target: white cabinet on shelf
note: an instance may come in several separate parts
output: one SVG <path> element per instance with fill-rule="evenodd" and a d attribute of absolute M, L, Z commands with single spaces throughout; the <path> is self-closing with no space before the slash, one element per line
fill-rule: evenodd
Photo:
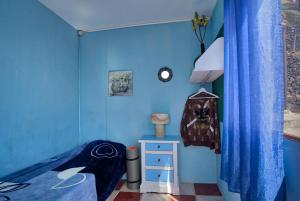
<path fill-rule="evenodd" d="M 166 136 L 163 138 L 158 138 L 155 136 L 150 135 L 144 136 L 138 141 L 141 143 L 142 181 L 140 189 L 141 193 L 149 192 L 168 193 L 176 195 L 179 195 L 179 188 L 178 165 L 178 144 L 180 141 L 177 136 Z"/>
<path fill-rule="evenodd" d="M 216 39 L 206 51 L 201 55 L 197 61 L 196 61 L 194 70 L 193 70 L 190 78 L 190 82 L 193 83 L 210 83 L 214 81 L 222 75 L 224 74 L 224 37 L 219 37 L 221 38 Z"/>

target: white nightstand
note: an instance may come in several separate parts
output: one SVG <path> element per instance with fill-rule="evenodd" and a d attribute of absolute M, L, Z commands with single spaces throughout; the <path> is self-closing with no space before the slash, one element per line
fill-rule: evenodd
<path fill-rule="evenodd" d="M 178 163 L 177 146 L 180 141 L 178 136 L 166 136 L 163 138 L 158 138 L 155 136 L 150 135 L 148 136 L 143 136 L 139 141 L 141 144 L 142 180 L 140 190 L 142 193 L 149 192 L 168 193 L 176 195 L 179 195 L 179 193 Z"/>

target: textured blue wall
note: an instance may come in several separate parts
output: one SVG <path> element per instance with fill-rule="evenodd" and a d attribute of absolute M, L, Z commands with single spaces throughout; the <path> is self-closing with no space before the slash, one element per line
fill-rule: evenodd
<path fill-rule="evenodd" d="M 188 82 L 193 66 L 193 61 L 200 51 L 194 35 L 191 30 L 190 22 L 176 23 L 146 26 L 88 33 L 80 39 L 80 71 L 81 127 L 80 132 L 81 142 L 96 139 L 107 139 L 124 143 L 128 145 L 136 145 L 139 138 L 143 135 L 154 134 L 155 129 L 151 122 L 150 117 L 153 112 L 165 112 L 170 114 L 171 120 L 166 129 L 167 135 L 179 135 L 181 117 L 186 99 L 189 95 L 199 89 L 199 85 L 193 85 Z M 217 182 L 216 155 L 206 147 L 189 147 L 185 148 L 181 145 L 179 155 L 181 180 L 192 182 Z M 133 96 L 121 97 L 108 97 L 108 70 L 132 69 L 133 73 Z M 157 75 L 159 68 L 167 65 L 172 68 L 174 75 L 172 80 L 167 83 L 163 83 L 158 80 Z M 207 85 L 209 90 L 212 85 Z"/>
<path fill-rule="evenodd" d="M 75 30 L 35 0 L 0 0 L 0 7 L 0 79 L 0 177 L 67 150 L 78 144 L 78 41 Z"/>
<path fill-rule="evenodd" d="M 284 154 L 285 172 L 286 176 L 287 196 L 287 201 L 298 201 L 300 198 L 299 184 L 300 180 L 300 142 L 292 141 L 294 140 L 285 139 L 284 142 Z"/>
<path fill-rule="evenodd" d="M 210 22 L 207 28 L 207 33 L 209 33 L 206 37 L 205 45 L 208 47 L 216 38 L 220 30 L 224 24 L 224 0 L 218 0 L 211 17 Z"/>

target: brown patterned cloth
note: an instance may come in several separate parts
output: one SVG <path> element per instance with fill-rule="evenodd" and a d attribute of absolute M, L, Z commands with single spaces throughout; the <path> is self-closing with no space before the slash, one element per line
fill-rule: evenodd
<path fill-rule="evenodd" d="M 210 149 L 215 149 L 215 153 L 220 154 L 220 138 L 219 125 L 217 111 L 217 102 L 216 98 L 204 92 L 202 92 L 196 96 L 192 99 L 188 98 L 186 102 L 181 123 L 181 135 L 183 139 L 184 146 L 206 146 L 212 148 Z"/>

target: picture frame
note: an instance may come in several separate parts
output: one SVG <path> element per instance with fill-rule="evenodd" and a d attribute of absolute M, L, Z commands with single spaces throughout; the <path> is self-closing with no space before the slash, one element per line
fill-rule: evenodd
<path fill-rule="evenodd" d="M 132 70 L 118 70 L 114 71 L 109 71 L 108 76 L 109 96 L 132 96 L 133 94 L 133 74 Z"/>

